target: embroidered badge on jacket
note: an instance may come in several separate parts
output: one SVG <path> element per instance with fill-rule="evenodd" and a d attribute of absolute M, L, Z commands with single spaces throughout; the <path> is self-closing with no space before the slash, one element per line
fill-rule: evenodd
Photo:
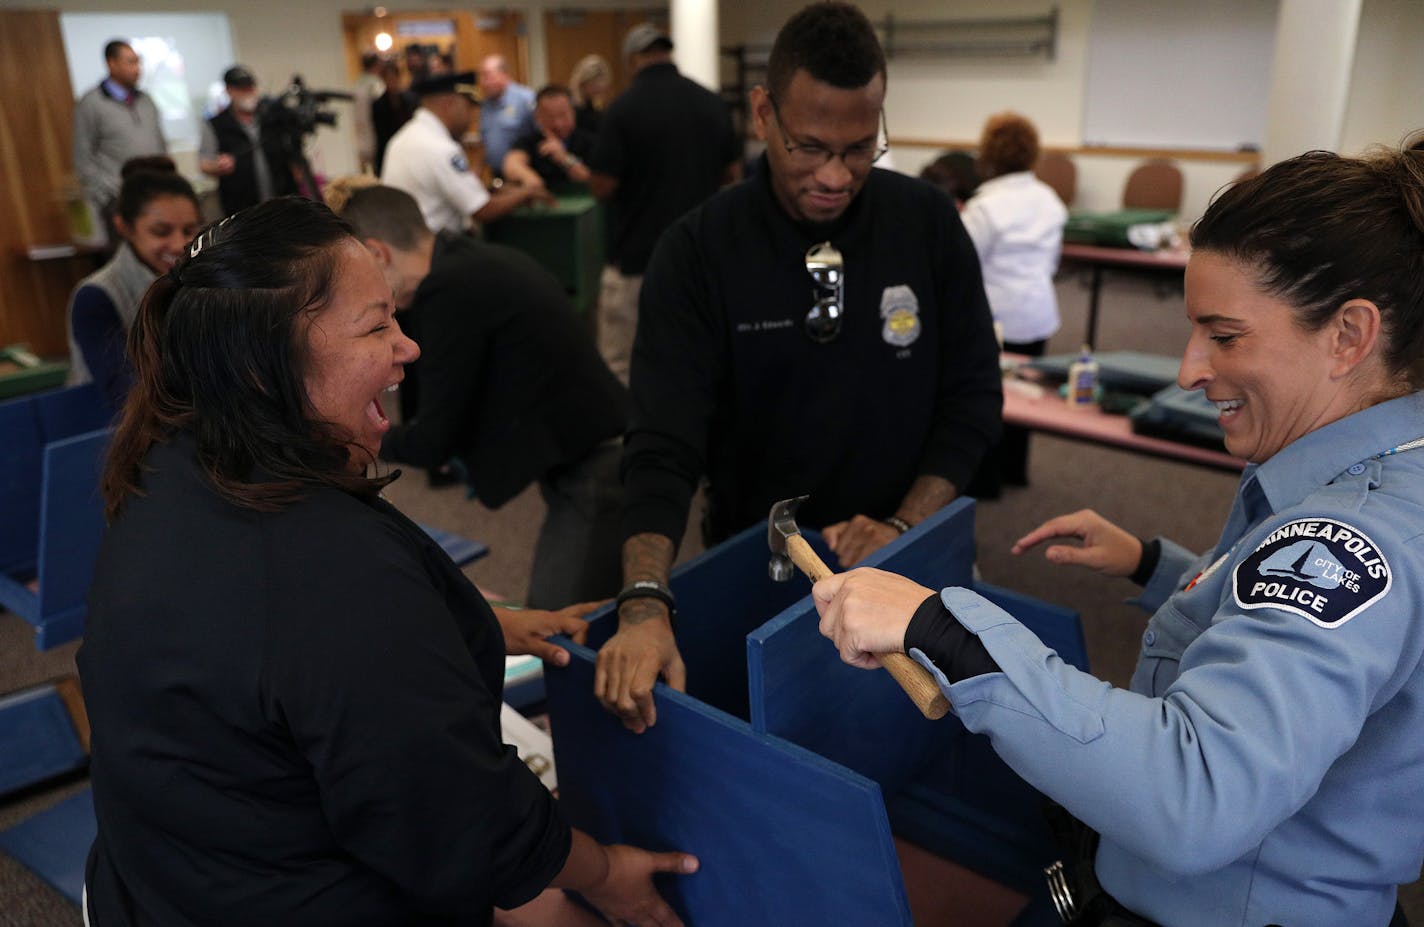
<path fill-rule="evenodd" d="M 1233 593 L 1237 604 L 1246 609 L 1279 608 L 1299 615 L 1324 628 L 1336 628 L 1352 618 L 1389 592 L 1393 580 L 1386 557 L 1369 537 L 1352 526 L 1331 519 L 1309 518 L 1295 520 L 1276 529 L 1248 556 L 1238 564 L 1233 574 Z"/>
<path fill-rule="evenodd" d="M 908 346 L 917 340 L 922 330 L 919 314 L 919 305 L 914 291 L 907 285 L 898 285 L 885 288 L 882 294 L 880 313 L 883 319 L 882 336 L 886 343 L 899 347 Z"/>
<path fill-rule="evenodd" d="M 469 165 L 467 160 L 463 154 L 457 153 L 451 157 L 450 162 L 453 169 L 458 172 L 463 173 L 469 172 Z"/>

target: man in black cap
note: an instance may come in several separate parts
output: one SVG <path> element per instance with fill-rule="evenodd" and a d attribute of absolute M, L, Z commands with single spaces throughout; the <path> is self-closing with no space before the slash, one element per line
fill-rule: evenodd
<path fill-rule="evenodd" d="M 725 105 L 716 94 L 680 74 L 672 58 L 673 43 L 666 33 L 649 22 L 629 29 L 622 50 L 635 76 L 632 85 L 611 104 L 604 115 L 596 145 L 590 160 L 590 188 L 596 197 L 611 201 L 613 218 L 608 265 L 604 271 L 598 313 L 599 351 L 616 375 L 626 383 L 643 271 L 659 236 L 668 225 L 737 176 L 742 153 Z"/>
<path fill-rule="evenodd" d="M 206 174 L 218 179 L 222 212 L 227 215 L 275 196 L 294 194 L 298 189 L 289 158 L 283 147 L 282 139 L 263 132 L 259 112 L 261 99 L 254 74 L 242 65 L 234 65 L 224 72 L 223 79 L 230 102 L 226 108 L 204 123 L 199 153 L 199 167 Z"/>
<path fill-rule="evenodd" d="M 552 200 L 544 189 L 507 185 L 491 194 L 471 170 L 459 140 L 467 130 L 479 99 L 474 73 L 466 72 L 430 77 L 411 88 L 421 100 L 413 117 L 393 136 L 386 149 L 381 177 L 383 183 L 406 191 L 415 199 L 428 226 L 433 232 L 461 232 L 470 228 L 471 223 L 484 224 L 501 218 L 523 203 L 535 199 Z"/>

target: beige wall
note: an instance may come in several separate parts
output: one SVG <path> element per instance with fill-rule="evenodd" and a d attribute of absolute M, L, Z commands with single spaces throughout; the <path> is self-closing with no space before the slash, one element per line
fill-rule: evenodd
<path fill-rule="evenodd" d="M 1364 0 L 1340 147 L 1342 152 L 1357 153 L 1374 143 L 1396 143 L 1412 131 L 1424 128 L 1424 105 L 1421 101 L 1424 78 L 1424 5 L 1417 0 Z"/>
<path fill-rule="evenodd" d="M 1060 18 L 1058 53 L 1054 61 L 892 60 L 887 115 L 893 137 L 971 141 L 989 113 L 1015 108 L 1037 122 L 1046 145 L 1080 145 L 1083 97 L 1094 0 L 864 0 L 863 7 L 874 20 L 890 12 L 900 20 L 1041 14 L 1057 2 Z M 252 0 L 239 4 L 191 0 L 18 0 L 18 5 L 78 11 L 224 10 L 229 14 L 237 54 L 270 87 L 283 86 L 296 70 L 315 88 L 342 88 L 347 82 L 341 44 L 340 12 L 367 7 L 352 0 Z M 1419 15 L 1419 0 L 1365 0 L 1341 148 L 1354 151 L 1373 141 L 1393 141 L 1424 119 L 1416 100 L 1424 79 L 1424 16 Z M 802 0 L 719 0 L 722 44 L 769 42 L 783 21 L 802 4 Z M 1114 207 L 1133 159 L 1080 155 L 1080 207 Z M 561 7 L 618 8 L 658 5 L 647 0 L 502 0 L 497 6 L 526 12 L 535 82 L 546 78 L 542 52 L 542 10 Z M 1240 171 L 1240 165 L 1186 162 L 1185 215 L 1199 215 L 1213 192 Z M 337 131 L 321 131 L 312 161 L 318 170 L 335 176 L 354 167 L 348 118 Z M 915 172 L 936 151 L 901 147 L 893 157 L 900 168 Z M 440 9 L 442 3 L 384 0 L 388 9 Z"/>
<path fill-rule="evenodd" d="M 986 116 L 1007 109 L 1017 110 L 1035 122 L 1046 145 L 1079 145 L 1092 0 L 1056 0 L 1059 11 L 1058 51 L 1055 60 L 898 59 L 890 61 L 887 118 L 893 137 L 976 139 Z M 955 0 L 865 0 L 860 5 L 873 21 L 890 14 L 903 21 L 965 18 L 1042 16 L 1054 3 L 1044 0 Z M 722 43 L 770 43 L 781 23 L 804 4 L 799 0 L 765 0 L 755 3 L 722 1 Z"/>

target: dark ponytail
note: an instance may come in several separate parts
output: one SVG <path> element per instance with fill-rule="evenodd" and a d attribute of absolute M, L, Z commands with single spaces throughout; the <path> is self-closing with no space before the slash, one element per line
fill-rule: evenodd
<path fill-rule="evenodd" d="M 1383 360 L 1388 370 L 1412 390 L 1424 389 L 1424 133 L 1417 133 L 1397 149 L 1375 148 L 1359 159 L 1321 151 L 1313 151 L 1279 163 L 1254 178 L 1235 184 L 1220 194 L 1191 231 L 1192 249 L 1217 252 L 1255 270 L 1262 288 L 1294 305 L 1300 325 L 1316 331 L 1347 301 L 1357 297 L 1375 302 L 1382 314 Z"/>

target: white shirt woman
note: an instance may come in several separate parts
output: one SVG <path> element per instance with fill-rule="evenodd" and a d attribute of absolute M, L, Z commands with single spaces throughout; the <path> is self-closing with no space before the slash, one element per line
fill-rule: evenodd
<path fill-rule="evenodd" d="M 982 183 L 962 211 L 961 218 L 979 254 L 985 290 L 994 320 L 1002 326 L 1003 338 L 1007 343 L 1029 343 L 1047 339 L 1059 329 L 1060 319 L 1053 279 L 1059 259 L 1067 210 L 1053 189 L 1036 178 L 1031 171 L 1019 171 L 995 177 Z"/>

